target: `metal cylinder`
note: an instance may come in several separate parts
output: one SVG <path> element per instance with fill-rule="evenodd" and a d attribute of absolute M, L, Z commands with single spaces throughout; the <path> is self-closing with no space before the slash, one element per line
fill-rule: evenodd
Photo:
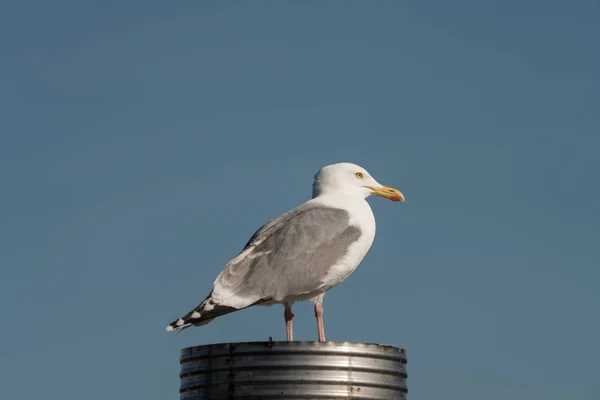
<path fill-rule="evenodd" d="M 342 342 L 269 342 L 258 342 L 217 344 L 191 347 L 181 350 L 180 400 L 283 399 L 352 399 L 387 400 L 406 399 L 407 390 L 406 381 L 406 351 L 390 345 L 366 344 Z"/>

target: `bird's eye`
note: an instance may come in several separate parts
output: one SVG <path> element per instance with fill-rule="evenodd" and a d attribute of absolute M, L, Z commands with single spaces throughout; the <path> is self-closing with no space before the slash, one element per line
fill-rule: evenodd
<path fill-rule="evenodd" d="M 356 178 L 361 179 L 364 177 L 363 173 L 359 172 L 357 172 L 354 174 Z"/>

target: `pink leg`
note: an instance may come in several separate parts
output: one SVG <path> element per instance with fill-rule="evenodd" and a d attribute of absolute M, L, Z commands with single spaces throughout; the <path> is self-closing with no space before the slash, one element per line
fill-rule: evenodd
<path fill-rule="evenodd" d="M 286 323 L 286 327 L 287 341 L 289 342 L 293 341 L 293 324 L 292 326 L 294 315 L 292 312 L 292 308 L 291 304 L 286 304 L 285 306 L 285 310 L 284 314 Z"/>
<path fill-rule="evenodd" d="M 323 319 L 323 305 L 322 307 L 323 296 L 321 296 L 315 300 L 315 307 L 314 305 L 315 314 L 317 321 L 319 342 L 326 342 L 325 337 Z"/>

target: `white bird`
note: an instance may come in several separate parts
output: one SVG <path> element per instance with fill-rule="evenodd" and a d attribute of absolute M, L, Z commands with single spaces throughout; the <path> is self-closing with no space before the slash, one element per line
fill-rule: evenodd
<path fill-rule="evenodd" d="M 219 316 L 257 305 L 284 304 L 287 340 L 293 341 L 292 321 L 294 317 L 292 306 L 295 301 L 313 300 L 318 329 L 319 342 L 325 342 L 322 301 L 326 291 L 343 281 L 356 269 L 373 243 L 376 227 L 374 215 L 365 198 L 375 195 L 395 201 L 405 202 L 403 194 L 396 189 L 381 185 L 365 169 L 350 163 L 338 163 L 321 168 L 314 178 L 312 199 L 263 225 L 252 237 L 241 252 L 227 264 L 226 268 L 219 274 L 210 293 L 196 308 L 167 326 L 167 331 L 208 324 Z"/>

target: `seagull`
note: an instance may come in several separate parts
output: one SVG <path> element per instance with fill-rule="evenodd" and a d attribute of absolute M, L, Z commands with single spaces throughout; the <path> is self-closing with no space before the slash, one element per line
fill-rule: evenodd
<path fill-rule="evenodd" d="M 379 184 L 363 167 L 350 163 L 338 163 L 322 167 L 314 177 L 312 199 L 266 223 L 253 235 L 239 254 L 229 262 L 216 279 L 208 296 L 195 308 L 166 327 L 166 331 L 181 330 L 190 327 L 208 324 L 218 317 L 253 306 L 283 304 L 287 341 L 293 341 L 293 318 L 292 306 L 295 302 L 313 300 L 319 342 L 325 342 L 323 318 L 323 299 L 326 292 L 347 278 L 358 266 L 372 245 L 376 229 L 375 218 L 366 198 L 372 195 L 380 196 L 396 202 L 405 202 L 404 195 L 397 189 Z"/>

